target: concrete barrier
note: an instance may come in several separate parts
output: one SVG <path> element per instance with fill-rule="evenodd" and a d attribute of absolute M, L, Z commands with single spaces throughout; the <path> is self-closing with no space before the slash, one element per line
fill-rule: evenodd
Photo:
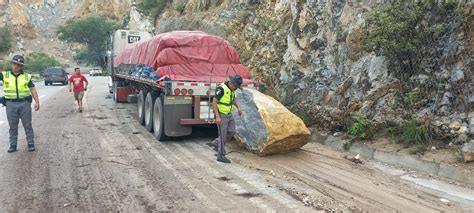
<path fill-rule="evenodd" d="M 424 160 L 414 156 L 404 155 L 396 153 L 385 152 L 372 148 L 367 145 L 360 142 L 353 142 L 348 151 L 354 155 L 358 154 L 367 159 L 372 159 L 379 162 L 392 165 L 398 167 L 405 168 L 427 173 L 441 177 L 454 180 L 469 185 L 474 186 L 474 172 L 450 165 Z M 313 142 L 317 142 L 334 148 L 338 150 L 344 150 L 344 144 L 351 141 L 332 136 L 328 136 L 325 140 L 313 140 Z M 317 137 L 311 137 L 314 138 L 325 138 L 324 137 Z"/>

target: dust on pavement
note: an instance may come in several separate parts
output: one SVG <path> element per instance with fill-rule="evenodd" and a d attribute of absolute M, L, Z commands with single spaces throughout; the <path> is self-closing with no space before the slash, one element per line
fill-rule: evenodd
<path fill-rule="evenodd" d="M 84 113 L 78 113 L 71 93 L 64 89 L 42 106 L 40 113 L 34 113 L 33 123 L 36 135 L 37 151 L 33 153 L 26 152 L 26 142 L 20 130 L 19 152 L 7 154 L 5 148 L 0 151 L 0 212 L 82 212 L 86 211 L 103 212 L 118 212 L 192 211 L 205 212 L 230 211 L 235 212 L 249 211 L 306 212 L 324 211 L 381 212 L 393 211 L 414 212 L 451 212 L 463 210 L 457 207 L 440 202 L 438 197 L 415 189 L 403 183 L 399 179 L 386 175 L 367 165 L 355 164 L 343 158 L 341 153 L 329 150 L 319 144 L 312 144 L 297 152 L 260 158 L 229 143 L 229 150 L 236 151 L 229 154 L 232 164 L 216 163 L 213 151 L 206 144 L 215 134 L 213 130 L 198 128 L 192 136 L 169 142 L 159 142 L 136 122 L 135 104 L 116 104 L 108 97 L 107 81 L 105 77 L 89 78 L 90 84 L 85 95 Z M 1 137 L 1 143 L 7 148 L 7 137 Z"/>

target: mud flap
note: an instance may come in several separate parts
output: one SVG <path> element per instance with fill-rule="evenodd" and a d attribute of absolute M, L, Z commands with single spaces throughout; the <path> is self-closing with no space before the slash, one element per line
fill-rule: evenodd
<path fill-rule="evenodd" d="M 187 118 L 192 118 L 192 97 L 186 96 L 165 96 L 164 101 L 164 125 L 165 135 L 171 137 L 186 136 L 192 134 L 192 126 L 186 126 L 180 125 L 180 120 Z"/>

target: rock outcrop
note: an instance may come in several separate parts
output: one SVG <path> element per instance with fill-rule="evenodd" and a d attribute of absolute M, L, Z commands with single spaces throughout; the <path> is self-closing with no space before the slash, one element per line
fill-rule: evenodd
<path fill-rule="evenodd" d="M 474 142 L 470 142 L 465 144 L 464 145 L 462 149 L 463 157 L 464 162 L 467 162 L 474 161 Z"/>
<path fill-rule="evenodd" d="M 153 29 L 154 27 L 152 22 L 145 16 L 138 11 L 137 10 L 134 6 L 130 10 L 130 19 L 128 25 L 130 30 L 139 31 L 144 31 L 149 32 L 153 31 Z"/>
<path fill-rule="evenodd" d="M 131 0 L 96 1 L 86 0 L 24 0 L 14 1 L 0 0 L 0 27 L 7 26 L 11 27 L 16 43 L 8 54 L 18 53 L 21 54 L 28 54 L 29 52 L 38 51 L 45 52 L 56 56 L 62 63 L 69 63 L 72 58 L 72 51 L 71 47 L 58 40 L 56 32 L 58 26 L 65 24 L 69 19 L 93 16 L 101 16 L 109 18 L 121 23 L 129 24 L 132 26 L 126 28 L 139 31 L 151 31 L 153 27 L 148 18 L 143 16 L 135 10 L 130 10 L 133 8 Z"/>
<path fill-rule="evenodd" d="M 290 152 L 298 149 L 307 143 L 310 138 L 310 132 L 301 119 L 292 113 L 278 101 L 271 97 L 252 89 L 246 89 L 237 93 L 237 100 L 241 105 L 243 113 L 241 116 L 234 112 L 234 117 L 236 121 L 236 135 L 234 136 L 240 144 L 244 145 L 248 150 L 252 151 L 261 156 L 271 154 Z"/>
<path fill-rule="evenodd" d="M 4 23 L 13 21 L 16 31 L 32 31 L 18 40 L 17 49 L 29 48 L 27 36 L 43 36 L 50 41 L 54 39 L 54 28 L 72 18 L 93 15 L 102 15 L 124 23 L 124 27 L 139 31 L 152 31 L 156 34 L 173 30 L 200 30 L 226 38 L 239 50 L 242 62 L 250 69 L 254 78 L 264 83 L 267 89 L 266 93 L 278 99 L 293 112 L 302 118 L 306 124 L 326 128 L 336 125 L 346 127 L 352 124 L 356 113 L 364 113 L 371 122 L 379 126 L 390 124 L 401 124 L 404 120 L 406 96 L 401 90 L 402 82 L 392 75 L 387 58 L 359 51 L 367 28 L 365 17 L 371 10 L 386 6 L 391 1 L 353 1 L 341 0 L 319 1 L 279 0 L 190 0 L 168 1 L 162 13 L 155 20 L 140 13 L 133 6 L 138 1 L 126 0 L 99 1 L 83 0 L 21 0 L 14 3 L 0 0 L 0 17 Z M 468 119 L 466 115 L 474 110 L 473 77 L 474 29 L 474 2 L 460 1 L 453 6 L 468 17 L 464 23 L 456 19 L 454 14 L 448 14 L 444 17 L 434 17 L 432 13 L 426 14 L 427 20 L 446 20 L 440 40 L 424 48 L 430 56 L 419 62 L 421 70 L 409 79 L 411 85 L 415 85 L 422 96 L 415 104 L 414 118 L 421 123 L 443 122 L 435 130 L 434 139 L 464 141 L 472 139 L 473 124 L 467 125 Z M 461 127 L 456 130 L 449 127 L 453 120 L 459 120 L 469 131 Z M 41 40 L 41 45 L 49 44 Z"/>
<path fill-rule="evenodd" d="M 36 36 L 36 32 L 32 23 L 29 15 L 26 10 L 26 5 L 23 4 L 19 2 L 15 3 L 13 3 L 10 7 L 10 9 L 11 17 L 15 17 L 11 20 L 11 25 L 13 29 L 13 32 L 18 35 L 22 35 L 23 38 L 30 39 L 34 39 Z"/>
<path fill-rule="evenodd" d="M 371 10 L 388 4 L 374 1 L 293 1 L 289 0 L 269 1 L 212 1 L 190 0 L 183 13 L 178 14 L 173 11 L 174 4 L 156 20 L 158 26 L 154 32 L 158 33 L 178 29 L 198 29 L 222 36 L 231 41 L 239 50 L 243 63 L 249 67 L 255 79 L 265 83 L 267 89 L 266 93 L 278 98 L 294 112 L 304 119 L 306 124 L 327 128 L 336 125 L 347 127 L 352 124 L 357 113 L 364 113 L 370 121 L 378 126 L 403 124 L 407 110 L 404 106 L 407 100 L 406 93 L 401 88 L 404 83 L 394 76 L 386 58 L 359 51 L 366 28 L 365 15 Z M 458 23 L 452 15 L 445 18 L 446 24 L 439 42 L 427 47 L 430 57 L 420 62 L 424 72 L 411 77 L 410 82 L 421 95 L 414 106 L 414 117 L 420 123 L 428 123 L 442 120 L 449 130 L 443 130 L 434 135 L 434 139 L 444 139 L 449 138 L 448 143 L 454 140 L 461 142 L 466 140 L 465 128 L 451 131 L 450 122 L 456 119 L 466 120 L 466 112 L 473 108 L 472 87 L 474 80 L 467 73 L 472 73 L 472 36 L 473 30 L 465 30 L 467 26 L 472 25 L 472 19 L 467 23 Z M 473 3 L 460 3 L 456 7 L 463 9 L 468 16 L 474 14 Z"/>
<path fill-rule="evenodd" d="M 92 15 L 96 16 L 98 15 L 108 17 L 119 21 L 124 19 L 124 17 L 129 15 L 132 3 L 132 1 L 130 0 L 85 0 L 80 3 L 75 3 L 81 6 L 79 12 L 78 10 L 77 16 L 82 17 L 87 17 Z"/>

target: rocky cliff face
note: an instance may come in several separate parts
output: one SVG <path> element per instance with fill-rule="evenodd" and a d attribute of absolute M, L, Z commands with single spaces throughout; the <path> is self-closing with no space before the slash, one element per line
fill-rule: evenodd
<path fill-rule="evenodd" d="M 72 51 L 71 45 L 68 45 L 58 40 L 55 32 L 58 26 L 63 25 L 68 19 L 84 17 L 91 15 L 98 15 L 108 17 L 117 21 L 121 21 L 130 14 L 131 0 L 98 1 L 84 0 L 0 0 L 0 26 L 8 25 L 12 28 L 16 42 L 11 54 L 16 53 L 28 53 L 34 51 L 40 51 L 49 53 L 56 56 L 62 63 L 71 63 Z"/>
<path fill-rule="evenodd" d="M 73 17 L 80 17 L 98 13 L 125 23 L 130 29 L 152 31 L 159 33 L 174 30 L 201 30 L 227 38 L 239 49 L 243 63 L 249 67 L 255 78 L 266 84 L 267 92 L 281 101 L 302 118 L 307 124 L 327 128 L 339 125 L 346 127 L 351 124 L 355 113 L 362 112 L 377 125 L 401 124 L 405 109 L 401 105 L 405 98 L 405 94 L 401 94 L 401 82 L 390 74 L 390 68 L 385 58 L 358 51 L 366 28 L 365 16 L 370 9 L 385 5 L 377 0 L 362 1 L 352 0 L 179 0 L 169 1 L 163 13 L 155 21 L 139 13 L 129 0 L 97 1 L 26 0 L 9 3 L 4 0 L 0 0 L 0 7 L 6 12 L 0 13 L 0 19 L 10 20 L 16 31 L 31 31 L 25 39 L 48 35 L 54 40 L 53 30 L 47 30 Z M 422 122 L 429 121 L 435 135 L 461 141 L 468 140 L 470 132 L 474 133 L 473 113 L 474 95 L 474 80 L 472 76 L 474 48 L 474 25 L 472 17 L 466 26 L 462 26 L 451 17 L 445 17 L 447 24 L 440 42 L 426 48 L 432 57 L 422 62 L 423 72 L 412 77 L 410 82 L 422 97 L 414 104 L 417 119 Z M 473 4 L 466 1 L 457 7 L 464 9 L 468 16 L 474 17 Z M 54 14 L 63 18 L 50 20 L 45 14 Z M 450 128 L 453 123 L 459 123 L 461 127 Z"/>
<path fill-rule="evenodd" d="M 401 82 L 390 74 L 388 64 L 385 58 L 366 53 L 362 53 L 359 49 L 366 27 L 364 17 L 371 8 L 379 7 L 382 1 L 318 0 L 285 0 L 269 1 L 261 0 L 233 1 L 217 1 L 194 0 L 173 2 L 162 16 L 156 20 L 156 33 L 179 29 L 197 29 L 220 35 L 228 39 L 239 48 L 242 60 L 251 70 L 255 78 L 265 83 L 267 92 L 278 98 L 304 119 L 307 124 L 328 128 L 339 125 L 346 127 L 352 123 L 354 115 L 358 112 L 365 114 L 373 123 L 380 127 L 402 123 L 406 109 L 402 105 L 406 95 L 401 93 Z M 459 131 L 460 128 L 449 128 L 452 123 L 460 123 L 464 130 L 474 128 L 474 124 L 469 124 L 469 118 L 474 116 L 472 112 L 474 99 L 474 80 L 472 76 L 473 60 L 473 19 L 466 26 L 456 22 L 453 17 L 445 17 L 447 23 L 442 40 L 426 49 L 432 57 L 422 62 L 423 72 L 414 76 L 410 80 L 414 90 L 423 96 L 414 104 L 417 121 L 423 122 L 428 121 L 435 137 L 462 142 L 468 140 L 469 131 Z M 473 16 L 473 4 L 465 4 L 457 6 L 464 9 L 466 14 Z M 186 5 L 184 12 L 177 11 L 177 5 Z"/>

